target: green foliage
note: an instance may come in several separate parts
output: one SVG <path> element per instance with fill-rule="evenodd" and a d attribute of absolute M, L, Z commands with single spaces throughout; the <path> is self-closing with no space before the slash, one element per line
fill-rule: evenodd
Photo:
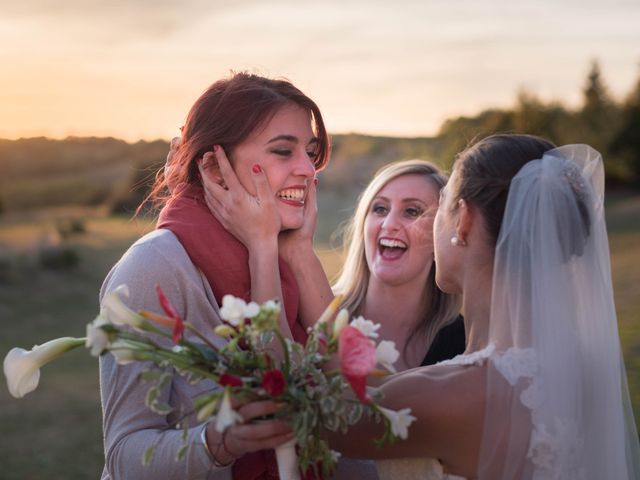
<path fill-rule="evenodd" d="M 620 158 L 622 163 L 629 171 L 635 185 L 640 187 L 640 78 L 623 106 L 622 111 L 621 125 L 612 139 L 610 148 L 611 152 Z"/>

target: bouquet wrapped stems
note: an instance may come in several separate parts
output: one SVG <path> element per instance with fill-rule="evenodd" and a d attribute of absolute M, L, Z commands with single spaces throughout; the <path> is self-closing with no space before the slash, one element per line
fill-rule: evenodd
<path fill-rule="evenodd" d="M 293 439 L 279 446 L 275 449 L 275 453 L 278 466 L 278 472 L 281 480 L 300 480 L 300 476 L 296 448 L 296 440 Z"/>

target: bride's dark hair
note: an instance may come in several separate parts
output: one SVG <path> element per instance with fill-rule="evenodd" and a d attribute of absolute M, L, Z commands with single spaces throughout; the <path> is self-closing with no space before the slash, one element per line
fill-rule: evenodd
<path fill-rule="evenodd" d="M 488 235 L 492 245 L 496 243 L 504 214 L 510 183 L 513 178 L 524 165 L 530 161 L 542 158 L 545 152 L 556 147 L 553 143 L 543 138 L 531 135 L 515 134 L 495 134 L 475 142 L 457 155 L 453 168 L 455 175 L 452 180 L 453 208 L 457 208 L 458 200 L 463 199 L 480 209 L 485 220 Z"/>
<path fill-rule="evenodd" d="M 287 105 L 296 105 L 307 111 L 313 124 L 314 133 L 318 140 L 316 156 L 314 163 L 316 170 L 322 169 L 328 161 L 330 148 L 328 135 L 318 105 L 290 82 L 282 79 L 272 79 L 253 74 L 241 72 L 215 82 L 199 97 L 189 111 L 182 133 L 181 143 L 172 160 L 168 179 L 164 170 L 159 171 L 151 192 L 145 201 L 150 199 L 155 206 L 160 206 L 169 198 L 166 187 L 171 185 L 200 183 L 198 169 L 196 161 L 216 145 L 220 145 L 232 160 L 235 147 L 244 141 L 255 131 L 265 125 L 280 108 Z"/>

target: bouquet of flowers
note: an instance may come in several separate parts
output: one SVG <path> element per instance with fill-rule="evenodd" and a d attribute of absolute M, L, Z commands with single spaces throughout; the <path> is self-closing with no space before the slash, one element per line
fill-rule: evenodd
<path fill-rule="evenodd" d="M 155 413 L 167 415 L 172 407 L 157 400 L 160 389 L 176 372 L 194 382 L 210 379 L 222 387 L 195 398 L 192 408 L 200 422 L 213 421 L 217 430 L 221 432 L 241 419 L 231 406 L 231 396 L 243 401 L 274 400 L 283 405 L 276 416 L 292 424 L 295 434 L 295 442 L 276 451 L 281 478 L 297 478 L 300 470 L 328 476 L 334 470 L 339 453 L 331 451 L 322 434 L 324 430 L 345 431 L 365 414 L 385 424 L 385 433 L 377 443 L 392 442 L 398 437 L 407 438 L 409 426 L 414 419 L 409 410 L 391 411 L 376 404 L 366 387 L 366 376 L 385 373 L 377 365 L 391 371 L 398 354 L 393 342 L 382 341 L 375 345 L 379 325 L 359 317 L 350 322 L 347 310 L 336 313 L 340 298 L 335 299 L 309 332 L 305 346 L 282 336 L 277 325 L 281 306 L 274 300 L 260 305 L 230 296 L 223 297 L 220 315 L 224 323 L 213 330 L 215 334 L 228 340 L 222 347 L 216 347 L 205 335 L 183 320 L 158 286 L 157 291 L 164 315 L 147 311 L 133 312 L 122 299 L 128 296 L 128 288 L 122 285 L 106 296 L 99 315 L 88 325 L 86 338 L 60 338 L 28 350 L 13 348 L 4 359 L 4 371 L 10 393 L 18 399 L 37 387 L 42 366 L 68 350 L 84 345 L 96 356 L 109 352 L 122 364 L 137 361 L 152 362 L 157 368 L 143 372 L 141 381 L 151 382 L 145 402 Z M 171 339 L 172 346 L 166 347 L 155 341 L 150 333 Z M 184 330 L 190 331 L 199 342 L 186 340 Z M 150 447 L 142 462 L 149 462 L 154 451 Z M 186 443 L 176 455 L 180 459 L 186 451 Z M 188 424 L 186 419 L 182 426 L 185 440 Z M 336 355 L 340 362 L 339 368 L 332 367 Z"/>

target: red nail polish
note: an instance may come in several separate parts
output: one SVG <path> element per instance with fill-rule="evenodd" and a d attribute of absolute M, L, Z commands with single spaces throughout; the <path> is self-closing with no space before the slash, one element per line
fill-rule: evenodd
<path fill-rule="evenodd" d="M 252 166 L 252 170 L 254 174 L 259 174 L 262 170 L 259 164 L 255 164 Z"/>
<path fill-rule="evenodd" d="M 314 178 L 314 185 L 317 186 L 319 182 L 319 179 L 318 178 Z"/>

